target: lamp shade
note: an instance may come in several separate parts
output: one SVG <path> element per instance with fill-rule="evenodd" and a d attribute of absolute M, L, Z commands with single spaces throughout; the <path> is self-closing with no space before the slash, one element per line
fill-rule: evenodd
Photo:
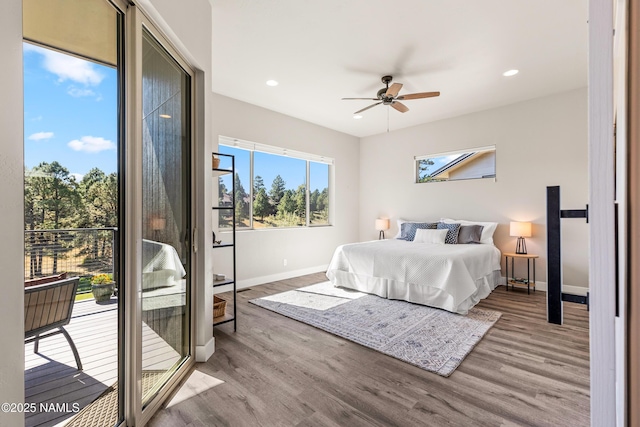
<path fill-rule="evenodd" d="M 388 219 L 376 219 L 375 223 L 375 227 L 376 231 L 381 231 L 388 230 L 390 227 L 390 220 Z"/>
<path fill-rule="evenodd" d="M 531 222 L 510 222 L 510 236 L 517 237 L 531 237 Z"/>
<path fill-rule="evenodd" d="M 166 218 L 154 217 L 150 219 L 150 223 L 151 229 L 155 231 L 164 230 L 166 227 Z"/>

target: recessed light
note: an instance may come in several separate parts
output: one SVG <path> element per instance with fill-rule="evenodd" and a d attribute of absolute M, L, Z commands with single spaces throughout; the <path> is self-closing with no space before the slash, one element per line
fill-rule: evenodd
<path fill-rule="evenodd" d="M 519 73 L 519 70 L 515 69 L 511 69 L 513 70 L 509 70 L 503 73 L 503 76 L 508 77 L 513 76 Z"/>
<path fill-rule="evenodd" d="M 170 119 L 172 116 L 165 114 L 160 114 L 159 117 L 161 118 Z"/>
<path fill-rule="evenodd" d="M 354 115 L 353 118 L 356 119 L 360 119 L 364 117 L 361 115 Z"/>
<path fill-rule="evenodd" d="M 269 80 L 265 83 L 269 86 L 275 87 L 276 86 L 279 84 L 277 81 L 273 80 Z"/>

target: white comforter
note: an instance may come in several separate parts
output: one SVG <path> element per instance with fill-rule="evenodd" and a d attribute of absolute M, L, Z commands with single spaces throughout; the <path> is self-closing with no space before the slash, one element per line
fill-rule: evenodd
<path fill-rule="evenodd" d="M 484 244 L 444 245 L 408 242 L 401 240 L 384 240 L 343 245 L 336 249 L 326 275 L 335 286 L 349 288 L 391 299 L 399 299 L 440 308 L 453 312 L 464 314 L 481 299 L 487 297 L 497 284 L 493 278 L 500 269 L 500 251 L 493 245 Z"/>

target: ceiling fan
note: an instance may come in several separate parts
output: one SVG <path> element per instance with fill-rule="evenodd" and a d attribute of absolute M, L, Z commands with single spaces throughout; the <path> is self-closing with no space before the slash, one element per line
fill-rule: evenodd
<path fill-rule="evenodd" d="M 392 80 L 392 76 L 387 75 L 382 77 L 382 81 L 386 86 L 377 92 L 376 98 L 342 98 L 342 100 L 372 100 L 377 102 L 360 110 L 355 112 L 354 114 L 358 114 L 376 106 L 381 104 L 385 105 L 389 105 L 398 111 L 403 113 L 408 111 L 410 109 L 399 101 L 436 97 L 440 95 L 440 92 L 425 92 L 402 95 L 398 95 L 399 92 L 403 85 L 399 83 L 394 83 L 389 86 Z"/>

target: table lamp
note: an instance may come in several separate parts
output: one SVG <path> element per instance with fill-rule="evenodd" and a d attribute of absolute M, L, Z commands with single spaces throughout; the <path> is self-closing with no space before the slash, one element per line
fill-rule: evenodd
<path fill-rule="evenodd" d="M 527 254 L 526 244 L 524 237 L 531 237 L 531 222 L 510 222 L 510 236 L 514 237 L 518 237 L 517 242 L 516 250 L 516 254 Z"/>
<path fill-rule="evenodd" d="M 388 219 L 380 219 L 380 218 L 375 220 L 375 229 L 380 232 L 379 235 L 379 240 L 381 240 L 385 238 L 384 233 L 384 231 L 389 229 L 390 227 L 390 220 Z"/>

